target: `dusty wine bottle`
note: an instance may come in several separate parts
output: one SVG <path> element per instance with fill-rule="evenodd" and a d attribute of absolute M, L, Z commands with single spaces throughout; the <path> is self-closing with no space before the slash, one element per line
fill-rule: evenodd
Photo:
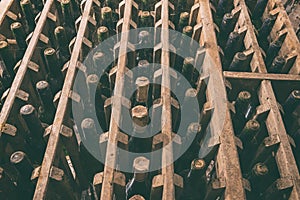
<path fill-rule="evenodd" d="M 12 23 L 10 27 L 13 34 L 16 40 L 17 44 L 22 52 L 24 52 L 27 46 L 26 41 L 26 36 L 25 31 L 21 23 L 19 22 L 16 22 Z"/>
<path fill-rule="evenodd" d="M 48 48 L 44 50 L 44 55 L 45 59 L 48 69 L 48 73 L 46 78 L 49 83 L 51 86 L 52 93 L 55 94 L 59 91 L 61 90 L 63 83 L 63 76 L 61 70 L 60 63 L 58 62 L 58 58 L 55 49 L 51 48 Z"/>
<path fill-rule="evenodd" d="M 96 34 L 97 32 L 97 44 L 98 44 L 106 40 L 109 36 L 110 35 L 109 32 L 108 28 L 105 26 L 101 26 L 97 29 Z"/>
<path fill-rule="evenodd" d="M 195 122 L 191 123 L 190 123 L 187 129 L 186 135 L 184 137 L 183 135 L 183 140 L 182 144 L 184 144 L 186 145 L 190 143 L 189 147 L 184 153 L 178 160 L 175 164 L 176 168 L 177 171 L 181 171 L 190 167 L 190 164 L 194 158 L 198 156 L 198 153 L 200 148 L 200 144 L 199 144 L 202 138 L 201 133 L 200 135 L 201 130 L 201 126 L 199 123 Z"/>
<path fill-rule="evenodd" d="M 293 90 L 285 101 L 283 105 L 284 110 L 286 114 L 290 114 L 294 112 L 293 111 L 300 105 L 300 90 Z"/>
<path fill-rule="evenodd" d="M 272 29 L 277 18 L 277 16 L 271 16 L 269 17 L 264 20 L 262 25 L 259 30 L 258 41 L 263 43 L 265 40 L 267 43 L 267 38 L 269 35 Z"/>
<path fill-rule="evenodd" d="M 126 188 L 126 198 L 127 200 L 134 196 L 135 195 L 139 195 L 143 196 L 145 200 L 149 200 L 150 198 L 150 184 L 148 179 L 149 161 L 147 158 L 141 156 L 136 158 L 135 157 L 133 164 L 134 171 L 134 175 L 132 179 L 127 183 Z"/>
<path fill-rule="evenodd" d="M 285 57 L 280 56 L 276 56 L 272 63 L 268 68 L 268 72 L 271 73 L 280 73 L 282 70 L 286 62 L 284 58 Z"/>
<path fill-rule="evenodd" d="M 184 12 L 180 13 L 180 16 L 177 30 L 181 32 L 182 32 L 183 28 L 186 26 L 188 26 L 189 18 L 189 13 L 187 12 Z"/>
<path fill-rule="evenodd" d="M 66 32 L 64 27 L 60 26 L 57 26 L 54 31 L 57 45 L 57 52 L 59 56 L 59 58 L 63 64 L 69 60 L 70 58 L 70 53 L 68 47 L 69 39 L 67 37 Z"/>
<path fill-rule="evenodd" d="M 245 123 L 246 123 L 247 117 L 248 119 L 250 118 L 249 113 L 253 113 L 253 106 L 251 106 L 252 102 L 252 97 L 249 91 L 241 91 L 238 95 L 238 96 L 235 102 L 235 108 L 236 112 L 233 118 L 235 130 L 238 131 L 239 131 L 243 128 Z"/>
<path fill-rule="evenodd" d="M 233 5 L 233 0 L 219 0 L 218 3 L 216 10 L 217 17 L 218 16 L 222 18 L 224 14 L 230 11 L 231 9 L 232 11 Z"/>
<path fill-rule="evenodd" d="M 146 153 L 151 151 L 152 143 L 152 138 L 146 137 L 147 131 L 147 125 L 149 121 L 148 111 L 146 107 L 144 106 L 139 105 L 132 108 L 131 112 L 133 124 L 133 132 L 129 140 L 128 144 L 128 148 L 130 152 L 141 153 Z"/>
<path fill-rule="evenodd" d="M 137 88 L 135 102 L 136 100 L 135 105 L 142 105 L 147 107 L 148 106 L 148 102 L 150 82 L 148 78 L 142 76 L 137 78 L 135 83 Z"/>
<path fill-rule="evenodd" d="M 229 34 L 229 37 L 226 43 L 224 51 L 225 53 L 224 59 L 225 57 L 224 63 L 225 67 L 229 65 L 233 58 L 235 54 L 236 53 L 240 51 L 242 47 L 242 43 L 243 43 L 242 37 L 238 32 L 234 31 Z"/>
<path fill-rule="evenodd" d="M 25 16 L 25 17 L 27 24 L 27 32 L 29 33 L 33 31 L 35 27 L 35 22 L 34 18 L 35 18 L 33 11 L 33 8 L 30 0 L 21 0 L 20 3 L 22 11 Z"/>
<path fill-rule="evenodd" d="M 15 74 L 13 69 L 14 67 L 15 62 L 11 52 L 9 48 L 9 44 L 5 41 L 0 41 L 0 54 L 2 59 L 2 63 L 0 60 L 1 67 L 3 72 L 1 73 L 8 73 L 6 74 L 8 75 L 2 74 L 2 78 L 5 80 L 3 81 L 7 81 L 8 87 L 10 87 L 12 80 Z M 3 82 L 5 86 L 7 84 L 4 82 Z"/>
<path fill-rule="evenodd" d="M 81 138 L 82 141 L 80 145 L 80 155 L 82 162 L 83 166 L 87 166 L 85 168 L 85 172 L 87 175 L 89 180 L 92 180 L 94 174 L 102 170 L 103 168 L 103 164 L 99 161 L 101 160 L 99 142 L 99 135 L 97 132 L 95 125 L 94 120 L 90 118 L 86 118 L 82 120 L 81 127 L 84 135 Z"/>
<path fill-rule="evenodd" d="M 242 52 L 237 52 L 239 53 L 236 53 L 228 69 L 230 71 L 247 71 L 247 70 L 249 67 L 248 57 Z"/>
<path fill-rule="evenodd" d="M 64 23 L 63 22 L 63 27 L 65 28 L 67 36 L 70 38 L 73 38 L 76 33 L 75 30 L 75 20 L 72 12 L 72 8 L 71 1 L 69 0 L 61 0 L 61 5 L 63 17 Z"/>
<path fill-rule="evenodd" d="M 255 199 L 259 198 L 260 194 L 266 190 L 268 186 L 272 183 L 272 179 L 271 181 L 269 170 L 267 165 L 263 163 L 256 163 L 252 169 L 250 174 L 247 179 L 248 179 L 251 185 L 251 192 L 249 196 L 249 198 L 251 198 Z"/>
<path fill-rule="evenodd" d="M 193 78 L 195 68 L 194 67 L 194 59 L 191 57 L 186 57 L 184 60 L 182 68 L 182 73 L 188 81 L 189 81 L 193 88 L 194 85 L 195 87 L 195 83 L 194 76 Z"/>
<path fill-rule="evenodd" d="M 206 163 L 203 159 L 197 158 L 192 161 L 190 168 L 187 175 L 185 176 L 184 177 L 184 187 L 183 192 L 180 199 L 189 200 L 203 199 L 205 193 L 206 179 L 205 175 L 206 169 L 207 168 Z M 187 172 L 181 172 L 184 174 Z"/>
<path fill-rule="evenodd" d="M 21 115 L 24 120 L 29 131 L 27 138 L 27 141 L 33 150 L 35 150 L 34 155 L 35 159 L 34 160 L 38 162 L 41 162 L 46 147 L 45 143 L 43 139 L 44 129 L 35 109 L 32 105 L 28 104 L 21 107 L 20 112 Z"/>
<path fill-rule="evenodd" d="M 19 174 L 17 182 L 18 183 L 18 187 L 23 193 L 25 195 L 30 198 L 31 197 L 32 197 L 34 190 L 34 186 L 32 182 L 31 181 L 31 175 L 34 168 L 31 162 L 25 153 L 21 151 L 17 151 L 12 154 L 10 158 L 10 161 L 14 166 L 17 170 Z"/>
<path fill-rule="evenodd" d="M 252 18 L 255 20 L 257 20 L 261 18 L 264 12 L 268 2 L 268 0 L 258 0 L 256 4 L 252 13 Z"/>
<path fill-rule="evenodd" d="M 137 71 L 137 77 L 143 76 L 149 78 L 147 79 L 152 80 L 152 74 L 151 72 L 152 70 L 148 61 L 146 60 L 141 60 L 138 62 Z"/>
<path fill-rule="evenodd" d="M 237 21 L 237 17 L 236 19 L 231 13 L 226 13 L 223 17 L 220 27 L 220 37 L 221 41 L 227 40 L 230 33 L 232 32 Z"/>
<path fill-rule="evenodd" d="M 274 59 L 278 54 L 281 48 L 282 44 L 282 42 L 278 40 L 277 40 L 273 42 L 272 42 L 269 47 L 266 53 L 266 59 L 265 57 L 266 66 L 269 67 L 272 63 Z"/>
<path fill-rule="evenodd" d="M 110 33 L 112 33 L 112 30 L 113 32 L 115 25 L 114 27 L 113 20 L 113 12 L 111 8 L 112 7 L 103 7 L 102 9 L 102 13 L 101 17 L 102 15 L 101 21 L 102 21 L 101 25 L 104 26 L 106 26 L 109 30 Z"/>
<path fill-rule="evenodd" d="M 246 124 L 240 134 L 239 132 L 237 135 L 242 141 L 244 146 L 245 145 L 246 146 L 247 141 L 250 141 L 257 133 L 260 129 L 260 125 L 258 121 L 254 120 L 249 120 Z"/>
<path fill-rule="evenodd" d="M 40 106 L 38 111 L 40 120 L 48 124 L 51 124 L 53 121 L 55 113 L 55 107 L 53 101 L 53 94 L 50 88 L 50 86 L 48 82 L 44 81 L 40 81 L 36 84 L 36 88 L 41 102 L 41 106 Z"/>

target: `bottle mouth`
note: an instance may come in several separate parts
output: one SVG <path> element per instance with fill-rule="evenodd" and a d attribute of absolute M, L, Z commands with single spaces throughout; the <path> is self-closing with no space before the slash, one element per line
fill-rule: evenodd
<path fill-rule="evenodd" d="M 260 124 L 255 120 L 250 120 L 247 124 L 248 127 L 252 129 L 250 130 L 258 130 L 260 128 Z"/>
<path fill-rule="evenodd" d="M 10 161 L 13 163 L 17 163 L 21 162 L 24 158 L 25 156 L 24 152 L 18 151 L 14 153 L 13 153 L 10 158 Z"/>
<path fill-rule="evenodd" d="M 281 64 L 285 62 L 285 59 L 281 56 L 277 56 L 275 59 L 276 62 L 281 63 Z"/>
<path fill-rule="evenodd" d="M 24 105 L 21 109 L 20 111 L 22 115 L 29 115 L 33 113 L 35 109 L 32 105 L 28 104 L 29 105 Z"/>
<path fill-rule="evenodd" d="M 292 93 L 293 97 L 297 99 L 298 100 L 300 100 L 300 90 L 294 90 Z"/>
<path fill-rule="evenodd" d="M 237 55 L 237 57 L 239 60 L 243 60 L 243 61 L 247 59 L 247 57 L 243 52 L 239 52 Z"/>
<path fill-rule="evenodd" d="M 205 161 L 202 159 L 194 159 L 192 162 L 191 166 L 193 167 L 190 167 L 194 170 L 199 170 L 203 169 L 206 165 Z"/>
<path fill-rule="evenodd" d="M 44 81 L 40 81 L 36 84 L 36 88 L 39 90 L 42 90 L 48 88 L 49 85 L 48 82 Z"/>
<path fill-rule="evenodd" d="M 102 26 L 97 29 L 98 34 L 101 33 L 103 33 L 108 32 L 108 28 L 106 26 Z"/>
<path fill-rule="evenodd" d="M 233 15 L 231 13 L 227 13 L 224 15 L 224 19 L 233 19 Z"/>
<path fill-rule="evenodd" d="M 250 93 L 246 91 L 243 91 L 239 93 L 238 98 L 244 101 L 250 100 L 251 96 L 251 94 Z"/>
<path fill-rule="evenodd" d="M 5 41 L 0 41 L 0 49 L 4 48 L 8 46 L 8 43 Z"/>
<path fill-rule="evenodd" d="M 254 166 L 255 174 L 258 175 L 262 176 L 267 174 L 268 173 L 268 169 L 266 165 L 262 163 L 258 163 Z"/>
<path fill-rule="evenodd" d="M 11 29 L 16 29 L 21 27 L 22 26 L 21 23 L 17 22 L 15 22 L 11 24 Z"/>
<path fill-rule="evenodd" d="M 53 55 L 55 53 L 55 49 L 52 48 L 48 48 L 44 50 L 44 54 L 48 56 L 51 55 Z"/>

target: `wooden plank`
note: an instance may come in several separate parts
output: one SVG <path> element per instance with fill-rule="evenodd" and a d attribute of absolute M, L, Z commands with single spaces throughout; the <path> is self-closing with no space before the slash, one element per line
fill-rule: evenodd
<path fill-rule="evenodd" d="M 169 41 L 169 0 L 162 0 L 161 16 L 162 22 L 161 38 L 162 48 L 161 58 L 162 72 L 162 83 L 161 90 L 162 106 L 161 125 L 163 137 L 162 162 L 162 174 L 164 178 L 163 181 L 163 192 L 162 199 L 165 200 L 175 199 L 174 173 L 173 157 L 172 134 L 172 127 L 171 104 L 171 93 L 170 70 L 170 64 Z"/>
<path fill-rule="evenodd" d="M 208 71 L 210 78 L 207 90 L 209 98 L 213 103 L 214 111 L 211 121 L 212 129 L 214 133 L 214 137 L 219 139 L 220 144 L 217 156 L 217 164 L 218 162 L 217 174 L 219 178 L 225 178 L 226 184 L 224 198 L 229 200 L 234 199 L 245 199 L 245 194 L 243 186 L 243 181 L 238 157 L 233 128 L 231 123 L 229 111 L 227 107 L 226 98 L 225 87 L 222 74 L 222 67 L 218 49 L 217 42 L 209 0 L 199 0 L 200 5 L 199 14 L 203 24 L 202 35 L 203 33 L 203 42 L 207 48 L 206 49 L 207 60 L 206 58 L 203 64 L 204 71 Z"/>
<path fill-rule="evenodd" d="M 67 107 L 70 93 L 75 77 L 77 64 L 84 37 L 85 32 L 88 23 L 88 19 L 90 16 L 93 0 L 87 0 L 84 9 L 82 16 L 81 22 L 79 27 L 72 54 L 69 63 L 69 65 L 64 84 L 62 89 L 61 96 L 60 100 L 58 104 L 57 109 L 51 130 L 43 160 L 39 178 L 38 179 L 35 192 L 33 199 L 38 200 L 45 199 L 49 180 L 49 175 L 56 153 L 56 151 L 60 136 L 60 132 L 64 117 Z M 45 8 L 48 4 L 49 8 L 52 2 L 52 1 L 48 0 L 46 3 Z M 47 14 L 43 12 L 40 21 L 41 19 L 45 20 L 43 14 Z"/>
<path fill-rule="evenodd" d="M 2 0 L 0 3 L 0 25 L 2 25 L 2 23 L 4 20 L 7 12 L 10 8 L 14 2 L 14 0 Z"/>
<path fill-rule="evenodd" d="M 121 117 L 122 97 L 124 86 L 124 78 L 126 71 L 126 66 L 127 54 L 126 52 L 129 39 L 130 22 L 131 20 L 132 8 L 133 0 L 128 0 L 125 5 L 123 22 L 119 53 L 117 67 L 117 71 L 114 91 L 114 95 L 111 114 L 111 120 L 109 130 L 109 136 L 107 146 L 105 163 L 110 163 L 105 165 L 103 181 L 102 186 L 102 190 L 100 199 L 104 200 L 108 200 L 113 199 L 113 187 L 114 171 L 115 171 L 114 167 L 116 163 L 116 156 L 118 137 L 120 117 Z"/>
<path fill-rule="evenodd" d="M 300 75 L 288 74 L 274 74 L 264 73 L 246 72 L 238 72 L 224 71 L 223 74 L 225 78 L 232 79 L 240 79 L 259 80 L 263 80 L 280 81 L 300 81 Z"/>

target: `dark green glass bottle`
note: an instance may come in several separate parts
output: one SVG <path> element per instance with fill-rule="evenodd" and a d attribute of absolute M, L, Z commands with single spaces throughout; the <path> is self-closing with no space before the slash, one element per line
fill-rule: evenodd
<path fill-rule="evenodd" d="M 50 124 L 54 123 L 53 122 L 54 117 L 55 113 L 55 107 L 53 101 L 53 94 L 50 88 L 50 86 L 48 82 L 44 81 L 40 81 L 36 84 L 36 88 L 41 102 L 41 106 L 40 106 L 38 111 L 40 120 L 45 123 Z"/>
<path fill-rule="evenodd" d="M 134 175 L 132 179 L 127 183 L 126 188 L 126 200 L 128 200 L 133 196 L 138 194 L 139 195 L 143 196 L 145 200 L 149 200 L 150 198 L 150 192 L 151 186 L 149 182 L 148 176 L 149 164 L 149 160 L 146 158 L 141 156 L 136 158 L 135 158 L 133 163 Z"/>

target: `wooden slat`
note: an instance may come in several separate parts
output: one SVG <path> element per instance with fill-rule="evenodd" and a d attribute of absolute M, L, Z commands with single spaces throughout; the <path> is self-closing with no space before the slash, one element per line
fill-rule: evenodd
<path fill-rule="evenodd" d="M 161 89 L 162 107 L 162 115 L 161 120 L 162 134 L 164 135 L 163 144 L 164 148 L 162 150 L 162 174 L 164 178 L 163 183 L 163 192 L 162 199 L 165 200 L 175 199 L 174 174 L 174 168 L 172 160 L 173 158 L 172 135 L 172 127 L 171 104 L 171 94 L 170 87 L 171 89 L 170 76 L 170 65 L 169 42 L 169 0 L 162 0 L 161 16 L 162 22 L 161 38 L 162 48 L 161 58 L 162 72 L 162 85 Z"/>
<path fill-rule="evenodd" d="M 286 74 L 274 74 L 264 73 L 246 72 L 238 72 L 224 71 L 223 74 L 226 77 L 224 78 L 235 79 L 244 79 L 263 80 L 280 81 L 300 81 L 300 75 Z"/>
<path fill-rule="evenodd" d="M 89 16 L 91 11 L 93 0 L 87 0 L 84 9 L 80 25 L 78 31 L 75 43 L 71 57 L 69 63 L 69 65 L 65 80 L 62 91 L 60 100 L 58 104 L 57 109 L 51 130 L 46 150 L 44 156 L 40 173 L 37 183 L 35 193 L 33 199 L 38 200 L 45 199 L 47 190 L 47 186 L 49 181 L 49 176 L 50 170 L 56 154 L 56 151 L 60 136 L 60 132 L 64 117 L 66 111 L 70 93 L 75 77 L 77 64 L 84 37 L 84 34 L 86 30 Z M 49 8 L 52 2 L 53 1 L 49 0 L 46 3 L 45 8 Z M 42 15 L 41 18 L 44 19 L 44 15 Z"/>
<path fill-rule="evenodd" d="M 222 67 L 218 49 L 212 15 L 210 7 L 210 0 L 200 0 L 200 7 L 199 14 L 202 21 L 203 27 L 202 31 L 203 35 L 203 43 L 206 47 L 206 56 L 207 58 L 203 64 L 204 71 L 208 71 L 210 78 L 207 90 L 209 99 L 213 102 L 214 112 L 210 123 L 213 131 L 213 137 L 220 140 L 220 145 L 217 157 L 218 168 L 217 174 L 218 178 L 224 178 L 226 183 L 224 198 L 229 200 L 236 199 L 245 199 L 245 193 L 243 187 L 243 181 L 241 173 L 237 150 L 235 143 L 234 134 L 229 111 L 225 100 L 226 98 L 225 87 L 222 75 Z"/>
<path fill-rule="evenodd" d="M 113 199 L 113 185 L 114 171 L 114 167 L 116 163 L 117 140 L 119 129 L 119 125 L 121 114 L 122 101 L 122 97 L 124 86 L 124 78 L 126 71 L 125 71 L 127 56 L 126 49 L 127 51 L 127 46 L 129 39 L 129 35 L 128 31 L 130 30 L 130 25 L 132 10 L 132 6 L 133 0 L 127 0 L 125 6 L 124 10 L 124 14 L 120 44 L 119 56 L 118 58 L 116 79 L 115 83 L 113 103 L 112 102 L 111 120 L 109 130 L 109 135 L 106 152 L 106 156 L 105 163 L 110 163 L 105 165 L 104 172 L 104 176 L 102 186 L 102 190 L 100 199 L 104 200 L 108 200 Z"/>
<path fill-rule="evenodd" d="M 14 0 L 4 0 L 0 2 L 0 25 L 2 25 L 2 23 L 4 20 L 7 12 L 10 8 L 14 2 Z"/>

